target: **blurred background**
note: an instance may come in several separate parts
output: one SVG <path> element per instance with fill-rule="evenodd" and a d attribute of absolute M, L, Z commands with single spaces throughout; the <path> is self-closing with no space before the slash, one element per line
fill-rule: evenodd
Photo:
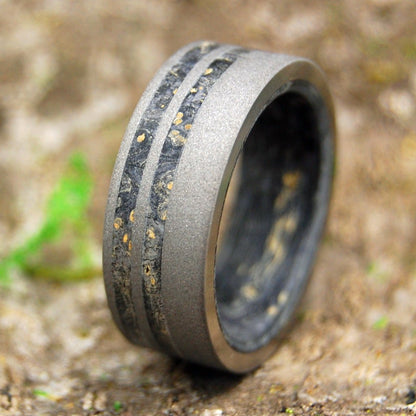
<path fill-rule="evenodd" d="M 128 1 L 0 0 L 0 414 L 120 414 L 213 415 L 316 414 L 414 414 L 416 397 L 416 51 L 416 3 L 412 0 L 348 0 L 312 2 L 304 0 L 176 0 Z M 118 148 L 129 118 L 143 90 L 163 61 L 182 45 L 202 38 L 309 57 L 324 69 L 334 97 L 338 131 L 338 159 L 333 201 L 328 228 L 312 281 L 296 325 L 275 356 L 259 370 L 241 380 L 184 365 L 156 353 L 130 346 L 114 328 L 106 303 L 101 274 L 101 234 L 109 181 Z"/>

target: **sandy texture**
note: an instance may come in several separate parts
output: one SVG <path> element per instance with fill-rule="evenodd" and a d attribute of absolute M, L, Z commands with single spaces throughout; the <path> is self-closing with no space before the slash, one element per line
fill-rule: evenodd
<path fill-rule="evenodd" d="M 309 290 L 294 327 L 275 355 L 261 369 L 241 379 L 172 361 L 165 356 L 129 345 L 116 330 L 108 311 L 101 276 L 79 283 L 57 284 L 15 273 L 11 287 L 0 289 L 0 415 L 198 415 L 205 416 L 299 414 L 317 415 L 384 414 L 416 414 L 416 58 L 416 4 L 414 0 L 270 1 L 216 1 L 40 1 L 0 0 L 0 34 L 0 256 L 5 255 L 39 227 L 46 198 L 59 177 L 68 155 L 76 148 L 86 153 L 96 182 L 89 215 L 92 225 L 91 245 L 99 262 L 103 214 L 111 169 L 127 120 L 141 92 L 157 68 L 170 54 L 185 43 L 204 38 L 311 57 L 326 71 L 335 101 L 339 134 L 337 176 L 329 226 Z M 49 258 L 66 265 L 65 247 L 58 247 Z"/>

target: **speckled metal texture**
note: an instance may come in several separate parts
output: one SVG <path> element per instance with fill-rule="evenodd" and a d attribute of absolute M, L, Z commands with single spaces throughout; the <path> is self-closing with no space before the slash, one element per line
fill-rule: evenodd
<path fill-rule="evenodd" d="M 305 59 L 207 42 L 198 42 L 181 49 L 165 63 L 145 91 L 128 125 L 117 159 L 111 182 L 104 228 L 103 261 L 105 283 L 109 305 L 116 323 L 125 336 L 133 343 L 157 349 L 193 362 L 237 373 L 247 372 L 261 364 L 277 347 L 280 334 L 288 325 L 306 287 L 327 216 L 333 174 L 334 152 L 334 122 L 331 98 L 322 73 L 316 65 Z M 227 190 L 234 171 L 241 176 L 224 243 L 217 248 L 218 234 Z"/>

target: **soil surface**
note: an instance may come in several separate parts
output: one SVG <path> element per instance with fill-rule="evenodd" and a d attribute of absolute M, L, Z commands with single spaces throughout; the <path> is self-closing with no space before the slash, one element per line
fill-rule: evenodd
<path fill-rule="evenodd" d="M 293 328 L 274 356 L 255 372 L 241 378 L 173 361 L 164 355 L 132 346 L 123 339 L 111 319 L 100 274 L 80 282 L 57 283 L 51 279 L 34 278 L 15 270 L 10 286 L 0 289 L 0 415 L 193 415 L 208 416 L 301 414 L 314 415 L 416 415 L 416 3 L 412 0 L 350 0 L 311 2 L 304 0 L 107 1 L 0 0 L 0 256 L 5 256 L 37 230 L 43 221 L 45 201 L 61 175 L 69 154 L 77 149 L 86 154 L 94 177 L 94 191 L 88 217 L 91 222 L 91 246 L 96 264 L 100 264 L 100 241 L 107 190 L 114 160 L 126 123 L 143 89 L 162 62 L 180 46 L 198 39 L 209 39 L 309 57 L 317 61 L 327 74 L 336 107 L 338 131 L 338 157 L 334 197 L 328 227 L 309 289 Z M 45 257 L 64 266 L 69 262 L 64 242 Z"/>

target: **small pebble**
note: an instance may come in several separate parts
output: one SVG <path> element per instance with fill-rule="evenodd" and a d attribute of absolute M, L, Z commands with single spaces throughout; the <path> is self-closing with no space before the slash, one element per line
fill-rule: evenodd
<path fill-rule="evenodd" d="M 211 409 L 213 410 L 205 409 L 201 414 L 201 416 L 222 416 L 223 414 L 223 410 L 221 409 Z"/>
<path fill-rule="evenodd" d="M 107 403 L 107 398 L 105 392 L 98 392 L 96 398 L 94 402 L 94 409 L 98 411 L 103 411 L 106 409 Z"/>
<path fill-rule="evenodd" d="M 94 398 L 92 393 L 90 392 L 88 392 L 84 397 L 82 400 L 82 409 L 85 410 L 89 410 L 93 408 L 93 400 Z"/>

